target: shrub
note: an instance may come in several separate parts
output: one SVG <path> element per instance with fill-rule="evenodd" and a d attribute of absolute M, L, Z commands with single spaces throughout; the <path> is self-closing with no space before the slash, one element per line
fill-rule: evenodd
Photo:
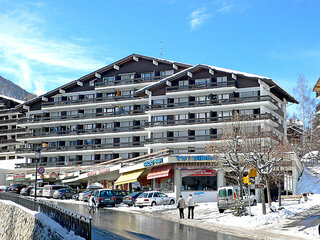
<path fill-rule="evenodd" d="M 234 205 L 231 208 L 231 213 L 235 216 L 243 216 L 248 215 L 246 207 L 246 205 L 243 201 L 239 200 L 237 201 L 236 201 Z"/>

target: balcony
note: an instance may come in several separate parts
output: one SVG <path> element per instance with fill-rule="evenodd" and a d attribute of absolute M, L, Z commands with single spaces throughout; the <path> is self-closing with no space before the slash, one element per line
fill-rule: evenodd
<path fill-rule="evenodd" d="M 211 134 L 209 135 L 204 135 L 190 136 L 172 137 L 154 138 L 148 138 L 146 139 L 146 143 L 177 143 L 186 142 L 205 141 L 210 141 L 220 139 L 222 138 L 222 134 Z"/>
<path fill-rule="evenodd" d="M 82 119 L 99 118 L 111 117 L 122 116 L 139 115 L 144 114 L 145 110 L 146 109 L 139 109 L 141 110 L 123 111 L 109 112 L 103 113 L 83 114 L 73 115 L 57 116 L 47 117 L 33 118 L 29 118 L 19 119 L 18 122 L 19 124 L 32 123 L 37 123 L 53 121 L 65 121 Z"/>
<path fill-rule="evenodd" d="M 186 91 L 192 89 L 192 90 L 205 89 L 219 88 L 226 87 L 236 87 L 236 81 L 234 80 L 230 80 L 232 81 L 222 82 L 205 83 L 201 84 L 193 84 L 182 86 L 171 86 L 166 88 L 168 93 L 169 92 L 182 91 Z"/>
<path fill-rule="evenodd" d="M 0 119 L 0 124 L 4 124 L 18 122 L 18 119 L 2 119 L 1 121 Z"/>
<path fill-rule="evenodd" d="M 68 105 L 77 105 L 91 103 L 111 102 L 118 101 L 132 100 L 143 99 L 142 97 L 138 97 L 130 95 L 126 96 L 120 96 L 104 97 L 94 98 L 82 99 L 72 100 L 60 101 L 46 102 L 42 103 L 42 106 L 45 107 L 65 106 Z"/>
<path fill-rule="evenodd" d="M 7 144 L 12 143 L 16 143 L 18 142 L 14 139 L 0 139 L 0 144 Z"/>
<path fill-rule="evenodd" d="M 106 133 L 129 132 L 128 131 L 132 132 L 133 131 L 140 131 L 144 129 L 144 126 L 131 126 L 129 127 L 123 127 L 103 128 L 90 129 L 74 130 L 57 131 L 51 132 L 43 132 L 27 133 L 18 137 L 18 139 L 31 138 L 42 137 L 61 136 L 70 135 L 68 136 L 78 135 Z"/>
<path fill-rule="evenodd" d="M 154 121 L 150 122 L 149 126 L 153 127 L 160 126 L 164 126 L 185 125 L 199 124 L 206 123 L 212 123 L 231 122 L 236 120 L 231 116 L 226 116 L 228 117 L 219 117 L 199 118 L 190 119 L 178 120 L 172 120 L 158 121 Z M 273 121 L 276 121 L 276 119 L 273 115 L 269 113 L 268 113 L 263 114 L 242 115 L 239 117 L 239 121 L 246 121 L 261 120 L 265 120 L 269 119 Z"/>
<path fill-rule="evenodd" d="M 165 77 L 158 76 L 154 76 L 156 77 L 137 78 L 128 79 L 105 82 L 100 81 L 95 83 L 95 86 L 98 87 L 112 86 L 117 85 L 137 84 L 142 83 L 150 83 L 155 82 L 164 78 Z"/>
<path fill-rule="evenodd" d="M 41 152 L 48 152 L 67 151 L 75 151 L 88 150 L 95 149 L 93 150 L 106 149 L 122 148 L 131 147 L 140 147 L 144 146 L 144 144 L 140 142 L 127 142 L 123 143 L 119 143 L 99 144 L 82 145 L 64 146 L 53 146 L 49 147 L 41 148 Z M 36 149 L 34 148 L 17 148 L 15 153 L 35 153 Z"/>
<path fill-rule="evenodd" d="M 4 129 L 0 130 L 0 134 L 15 133 L 25 132 L 24 131 L 26 130 L 23 128 L 17 128 L 15 129 Z"/>
<path fill-rule="evenodd" d="M 231 104 L 247 103 L 254 102 L 268 101 L 274 104 L 278 103 L 277 102 L 276 100 L 269 96 L 256 96 L 254 97 L 237 98 L 221 99 L 206 100 L 200 101 L 192 101 L 180 103 L 175 103 L 159 104 L 153 105 L 152 104 L 151 109 L 155 110 L 156 109 L 166 109 L 181 108 L 192 107 L 211 106 L 215 106 Z"/>

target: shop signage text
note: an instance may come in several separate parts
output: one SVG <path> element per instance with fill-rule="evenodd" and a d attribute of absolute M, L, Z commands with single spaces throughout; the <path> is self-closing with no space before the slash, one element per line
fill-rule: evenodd
<path fill-rule="evenodd" d="M 109 172 L 110 169 L 108 168 L 102 168 L 104 169 L 100 169 L 97 171 L 91 171 L 87 173 L 88 178 L 89 177 L 97 175 L 104 173 Z"/>
<path fill-rule="evenodd" d="M 144 165 L 145 167 L 159 164 L 163 163 L 163 158 L 159 158 L 159 159 L 147 161 L 144 162 Z"/>
<path fill-rule="evenodd" d="M 218 156 L 214 155 L 216 156 L 202 155 L 198 155 L 194 156 L 176 156 L 177 160 L 180 161 L 207 161 L 218 160 Z"/>
<path fill-rule="evenodd" d="M 14 177 L 13 175 L 13 180 L 24 179 L 25 177 L 25 175 L 15 175 Z"/>

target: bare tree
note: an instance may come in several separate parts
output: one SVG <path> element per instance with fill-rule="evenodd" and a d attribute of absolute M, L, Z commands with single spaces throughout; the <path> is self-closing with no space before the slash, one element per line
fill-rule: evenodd
<path fill-rule="evenodd" d="M 223 132 L 220 143 L 211 144 L 207 146 L 207 153 L 216 153 L 219 157 L 220 167 L 227 172 L 233 171 L 236 174 L 238 183 L 240 187 L 240 198 L 244 197 L 243 196 L 243 179 L 244 173 L 247 169 L 249 164 L 249 154 L 246 144 L 243 144 L 245 140 L 249 137 L 248 126 L 248 122 L 244 121 L 240 115 L 236 113 L 230 118 L 230 122 L 225 122 L 223 128 Z"/>

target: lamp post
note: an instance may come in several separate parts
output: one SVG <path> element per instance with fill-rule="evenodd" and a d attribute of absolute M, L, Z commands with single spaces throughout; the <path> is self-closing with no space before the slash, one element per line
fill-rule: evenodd
<path fill-rule="evenodd" d="M 35 159 L 36 157 L 35 162 L 36 160 L 35 169 L 35 188 L 34 197 L 34 201 L 36 201 L 37 187 L 37 180 L 38 164 L 38 160 L 40 160 L 41 152 L 40 148 L 39 150 L 38 148 L 35 153 Z"/>

